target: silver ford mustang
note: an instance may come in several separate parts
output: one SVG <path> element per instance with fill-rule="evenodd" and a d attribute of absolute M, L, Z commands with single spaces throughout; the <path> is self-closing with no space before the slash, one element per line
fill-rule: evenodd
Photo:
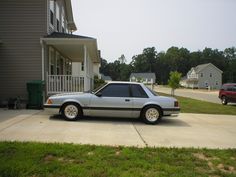
<path fill-rule="evenodd" d="M 61 113 L 66 120 L 75 120 L 83 116 L 108 117 L 121 117 L 142 118 L 143 121 L 148 124 L 155 124 L 159 122 L 164 115 L 178 114 L 180 110 L 178 102 L 175 98 L 160 96 L 141 83 L 129 82 L 109 82 L 94 92 L 86 93 L 80 93 L 80 92 L 65 94 L 60 94 L 54 95 L 48 98 L 46 104 L 44 104 L 44 108 L 57 110 L 57 113 Z"/>

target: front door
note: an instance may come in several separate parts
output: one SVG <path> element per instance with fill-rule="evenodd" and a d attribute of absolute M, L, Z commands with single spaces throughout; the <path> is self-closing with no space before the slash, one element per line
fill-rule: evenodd
<path fill-rule="evenodd" d="M 90 115 L 93 116 L 97 116 L 102 117 L 100 116 L 109 117 L 130 117 L 132 116 L 133 98 L 131 97 L 129 84 L 119 84 L 113 83 L 115 84 L 109 84 L 98 93 L 91 98 L 90 105 Z"/>

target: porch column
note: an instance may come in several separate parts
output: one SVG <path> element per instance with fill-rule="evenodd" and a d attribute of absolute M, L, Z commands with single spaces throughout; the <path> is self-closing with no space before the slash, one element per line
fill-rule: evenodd
<path fill-rule="evenodd" d="M 42 66 L 42 76 L 41 74 L 42 78 L 42 81 L 45 81 L 45 46 L 43 41 L 40 41 L 41 45 L 41 50 L 42 60 L 42 64 L 41 62 Z M 43 95 L 43 104 L 46 100 L 46 94 L 47 90 L 44 90 Z M 47 84 L 46 82 L 45 84 Z"/>
<path fill-rule="evenodd" d="M 84 91 L 88 91 L 89 90 L 88 85 L 87 70 L 87 48 L 84 44 Z"/>
<path fill-rule="evenodd" d="M 45 72 L 44 74 L 45 70 L 45 56 L 44 43 L 45 42 L 41 41 L 41 49 L 42 61 L 41 65 L 42 63 L 42 81 L 46 80 L 45 79 Z"/>

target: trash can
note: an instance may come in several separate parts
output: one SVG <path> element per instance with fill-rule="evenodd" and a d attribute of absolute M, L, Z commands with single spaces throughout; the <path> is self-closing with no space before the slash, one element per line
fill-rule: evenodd
<path fill-rule="evenodd" d="M 28 99 L 28 103 L 27 108 L 30 109 L 42 109 L 43 107 L 43 100 L 44 84 L 45 86 L 44 81 L 38 80 L 33 80 L 35 81 L 31 81 L 27 82 Z"/>

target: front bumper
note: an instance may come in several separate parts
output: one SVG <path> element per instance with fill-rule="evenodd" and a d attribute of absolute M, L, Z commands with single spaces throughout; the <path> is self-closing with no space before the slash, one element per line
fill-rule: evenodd
<path fill-rule="evenodd" d="M 60 105 L 52 105 L 44 104 L 44 106 L 43 106 L 45 111 L 51 114 L 58 114 L 60 110 Z"/>

